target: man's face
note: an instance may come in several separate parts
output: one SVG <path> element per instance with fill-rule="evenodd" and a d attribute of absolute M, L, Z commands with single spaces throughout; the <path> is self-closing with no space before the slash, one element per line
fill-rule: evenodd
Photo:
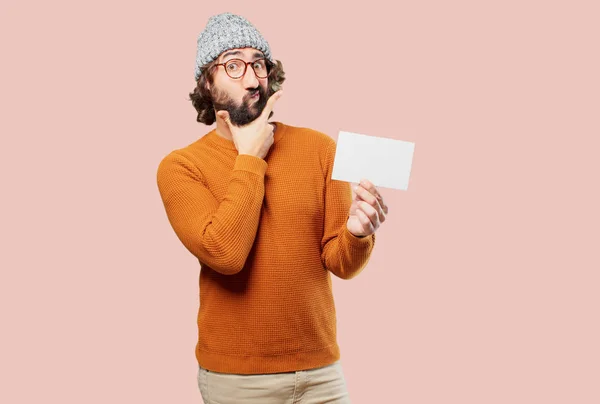
<path fill-rule="evenodd" d="M 235 79 L 231 78 L 225 71 L 225 66 L 215 66 L 213 73 L 214 80 L 210 89 L 213 100 L 215 111 L 225 110 L 229 112 L 230 119 L 231 123 L 237 126 L 243 126 L 253 121 L 262 113 L 267 101 L 268 78 L 258 78 L 253 70 L 251 65 L 248 65 L 245 73 L 242 77 Z M 232 59 L 240 59 L 246 62 L 252 62 L 264 57 L 263 53 L 253 48 L 242 48 L 229 50 L 220 55 L 217 63 L 225 63 Z"/>

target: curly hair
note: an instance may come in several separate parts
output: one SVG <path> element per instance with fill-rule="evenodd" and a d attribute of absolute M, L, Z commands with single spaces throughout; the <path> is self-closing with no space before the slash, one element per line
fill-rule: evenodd
<path fill-rule="evenodd" d="M 201 67 L 201 74 L 193 91 L 189 95 L 191 101 L 193 106 L 197 112 L 197 116 L 196 121 L 208 125 L 212 125 L 216 119 L 212 97 L 206 85 L 207 82 L 212 85 L 215 81 L 211 70 L 217 62 L 216 60 Z M 267 59 L 268 75 L 268 91 L 267 95 L 270 96 L 281 88 L 282 83 L 285 81 L 285 74 L 281 61 L 277 60 L 275 65 Z M 272 111 L 269 118 L 273 115 Z"/>

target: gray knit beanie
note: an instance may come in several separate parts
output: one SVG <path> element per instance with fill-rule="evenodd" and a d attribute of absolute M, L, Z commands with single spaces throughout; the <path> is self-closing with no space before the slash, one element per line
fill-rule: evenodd
<path fill-rule="evenodd" d="M 260 33 L 248 20 L 241 16 L 230 13 L 224 13 L 210 17 L 203 32 L 200 33 L 197 40 L 197 48 L 195 70 L 195 77 L 196 81 L 199 79 L 202 66 L 215 60 L 223 52 L 230 49 L 250 47 L 262 51 L 267 59 L 269 59 L 272 63 L 276 63 L 271 54 L 269 44 Z"/>

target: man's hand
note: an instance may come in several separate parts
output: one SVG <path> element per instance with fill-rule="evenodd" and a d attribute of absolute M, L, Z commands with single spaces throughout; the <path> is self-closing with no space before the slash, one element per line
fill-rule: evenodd
<path fill-rule="evenodd" d="M 240 127 L 233 125 L 230 120 L 228 112 L 222 110 L 217 112 L 217 116 L 225 121 L 232 135 L 233 141 L 239 154 L 246 154 L 255 156 L 264 159 L 268 152 L 274 141 L 274 125 L 268 122 L 268 117 L 273 109 L 275 102 L 282 96 L 282 90 L 279 90 L 269 98 L 260 116 L 250 123 Z"/>
<path fill-rule="evenodd" d="M 362 179 L 360 183 L 355 189 L 356 194 L 353 200 L 349 213 L 349 217 L 346 225 L 348 230 L 357 237 L 363 237 L 373 234 L 385 220 L 389 210 L 382 197 L 374 185 L 366 179 Z"/>

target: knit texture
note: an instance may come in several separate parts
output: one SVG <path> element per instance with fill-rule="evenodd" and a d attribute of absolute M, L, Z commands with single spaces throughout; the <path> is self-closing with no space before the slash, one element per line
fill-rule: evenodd
<path fill-rule="evenodd" d="M 199 35 L 197 41 L 197 45 L 195 69 L 195 78 L 197 81 L 200 76 L 202 66 L 218 58 L 220 54 L 227 50 L 249 47 L 262 51 L 267 59 L 274 63 L 275 61 L 271 54 L 270 46 L 266 40 L 257 29 L 248 20 L 241 16 L 230 13 L 223 13 L 210 17 L 205 28 Z"/>
<path fill-rule="evenodd" d="M 199 284 L 198 337 L 195 354 L 200 366 L 216 372 L 244 374 L 287 372 L 329 365 L 340 358 L 336 332 L 336 317 L 330 273 L 344 279 L 355 277 L 367 264 L 375 242 L 375 234 L 359 239 L 345 228 L 352 198 L 351 184 L 331 179 L 336 147 L 336 140 L 318 131 L 273 122 L 276 126 L 274 142 L 265 160 L 249 155 L 239 155 L 233 142 L 220 136 L 213 130 L 186 147 L 172 151 L 161 160 L 157 172 L 157 184 L 170 224 L 182 244 L 198 259 L 200 266 Z"/>

